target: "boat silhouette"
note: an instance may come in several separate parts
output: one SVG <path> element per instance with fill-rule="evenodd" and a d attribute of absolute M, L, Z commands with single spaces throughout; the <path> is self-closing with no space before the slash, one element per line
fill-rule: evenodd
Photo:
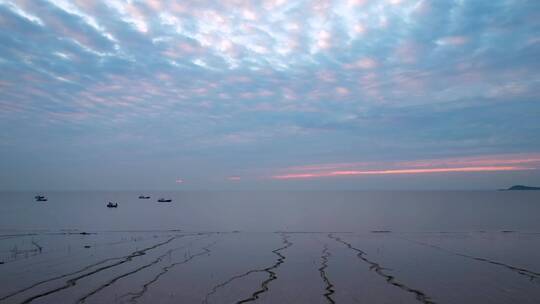
<path fill-rule="evenodd" d="M 107 202 L 109 203 L 106 205 L 108 208 L 116 208 L 118 207 L 118 203 Z"/>
<path fill-rule="evenodd" d="M 172 199 L 169 199 L 161 198 L 156 201 L 160 202 L 172 202 Z"/>
<path fill-rule="evenodd" d="M 137 198 L 142 199 L 149 199 L 152 197 L 148 196 L 141 195 Z"/>
<path fill-rule="evenodd" d="M 41 195 L 37 195 L 34 197 L 36 201 L 40 202 L 44 202 L 49 200 L 45 197 L 46 196 Z"/>

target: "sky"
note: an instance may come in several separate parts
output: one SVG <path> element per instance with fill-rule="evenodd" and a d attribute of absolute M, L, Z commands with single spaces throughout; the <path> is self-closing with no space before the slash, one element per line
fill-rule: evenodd
<path fill-rule="evenodd" d="M 346 0 L 180 1 L 0 0 L 0 190 L 273 189 L 492 189 L 518 184 L 540 184 L 540 0 Z"/>

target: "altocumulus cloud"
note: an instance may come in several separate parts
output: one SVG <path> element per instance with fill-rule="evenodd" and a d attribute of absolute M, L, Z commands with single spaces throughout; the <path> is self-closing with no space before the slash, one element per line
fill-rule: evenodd
<path fill-rule="evenodd" d="M 447 159 L 509 155 L 514 159 L 540 151 L 538 90 L 540 83 L 540 1 L 456 1 L 398 0 L 289 1 L 283 0 L 166 1 L 0 0 L 0 170 L 0 179 L 7 188 L 58 187 L 68 178 L 73 182 L 65 187 L 104 187 L 88 181 L 104 172 L 115 172 L 106 183 L 120 187 L 153 186 L 176 187 L 179 174 L 190 185 L 204 185 L 208 181 L 240 185 L 252 179 L 289 179 L 280 177 L 354 176 L 375 174 L 430 173 L 415 166 L 408 168 L 391 165 L 429 159 Z M 363 162 L 383 165 L 375 167 L 304 173 L 290 172 L 282 168 Z M 121 178 L 120 170 L 160 168 L 154 183 L 132 177 Z M 533 170 L 536 165 L 492 164 L 469 166 L 490 171 Z M 59 176 L 42 181 L 52 170 Z"/>

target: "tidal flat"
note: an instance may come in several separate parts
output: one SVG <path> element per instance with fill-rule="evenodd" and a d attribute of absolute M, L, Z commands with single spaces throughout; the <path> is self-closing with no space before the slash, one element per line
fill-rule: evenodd
<path fill-rule="evenodd" d="M 276 203 L 268 206 L 270 197 L 251 193 L 199 194 L 168 194 L 174 200 L 168 205 L 138 200 L 133 193 L 53 193 L 46 204 L 33 202 L 27 193 L 3 193 L 0 238 L 0 303 L 249 303 L 540 303 L 540 232 L 535 231 L 538 194 L 504 193 L 414 193 L 388 193 L 277 193 L 271 197 Z M 112 196 L 119 204 L 118 209 L 108 210 L 103 203 Z M 510 215 L 498 209 L 511 207 L 517 210 Z M 458 211 L 444 212 L 451 201 Z M 56 212 L 65 217 L 47 217 Z M 523 213 L 517 222 L 514 215 Z M 407 223 L 414 216 L 419 220 Z"/>

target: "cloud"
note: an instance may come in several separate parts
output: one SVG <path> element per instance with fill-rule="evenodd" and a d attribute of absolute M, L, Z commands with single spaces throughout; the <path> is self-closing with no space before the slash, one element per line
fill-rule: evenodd
<path fill-rule="evenodd" d="M 540 169 L 540 154 L 523 155 L 500 155 L 443 159 L 421 160 L 403 162 L 374 162 L 352 163 L 323 164 L 292 167 L 282 170 L 284 173 L 272 175 L 271 179 L 281 180 L 296 179 L 306 179 L 332 177 L 382 175 L 426 174 L 445 173 L 489 172 L 512 171 L 535 170 Z"/>
<path fill-rule="evenodd" d="M 529 153 L 540 151 L 538 117 L 540 50 L 536 1 L 468 1 L 382 0 L 292 1 L 272 0 L 250 1 L 130 1 L 0 0 L 0 127 L 10 138 L 10 151 L 0 153 L 14 163 L 26 163 L 14 156 L 33 149 L 33 144 L 48 136 L 51 152 L 83 139 L 97 149 L 120 151 L 125 145 L 115 144 L 113 138 L 122 138 L 124 143 L 151 142 L 142 153 L 148 156 L 188 154 L 206 164 L 236 163 L 242 172 L 267 161 L 280 168 L 304 160 L 317 164 L 340 159 L 353 162 L 358 159 L 383 162 L 400 157 L 411 159 L 506 153 Z M 44 168 L 55 163 L 57 153 L 51 153 L 43 158 Z M 468 165 L 459 167 L 500 166 Z"/>
<path fill-rule="evenodd" d="M 353 68 L 368 69 L 372 69 L 377 67 L 377 63 L 374 59 L 368 58 L 363 58 L 351 64 L 346 64 L 345 67 L 348 68 Z"/>
<path fill-rule="evenodd" d="M 443 37 L 437 40 L 436 43 L 437 44 L 443 46 L 449 45 L 452 46 L 459 46 L 467 43 L 468 42 L 468 38 L 464 36 L 449 36 L 447 37 Z"/>
<path fill-rule="evenodd" d="M 513 166 L 495 166 L 491 167 L 468 167 L 446 168 L 415 169 L 401 169 L 379 170 L 355 171 L 337 171 L 313 173 L 291 174 L 272 176 L 272 179 L 280 179 L 278 180 L 291 179 L 316 178 L 327 177 L 350 176 L 373 175 L 389 175 L 412 174 L 448 173 L 462 172 L 483 172 L 506 171 L 510 171 L 531 170 L 530 168 L 526 168 Z"/>
<path fill-rule="evenodd" d="M 15 4 L 11 2 L 2 2 L 4 3 L 0 3 L 0 4 L 4 4 L 9 10 L 18 16 L 31 22 L 35 24 L 40 26 L 44 26 L 44 24 L 42 20 L 38 17 L 32 14 L 25 11 Z"/>

